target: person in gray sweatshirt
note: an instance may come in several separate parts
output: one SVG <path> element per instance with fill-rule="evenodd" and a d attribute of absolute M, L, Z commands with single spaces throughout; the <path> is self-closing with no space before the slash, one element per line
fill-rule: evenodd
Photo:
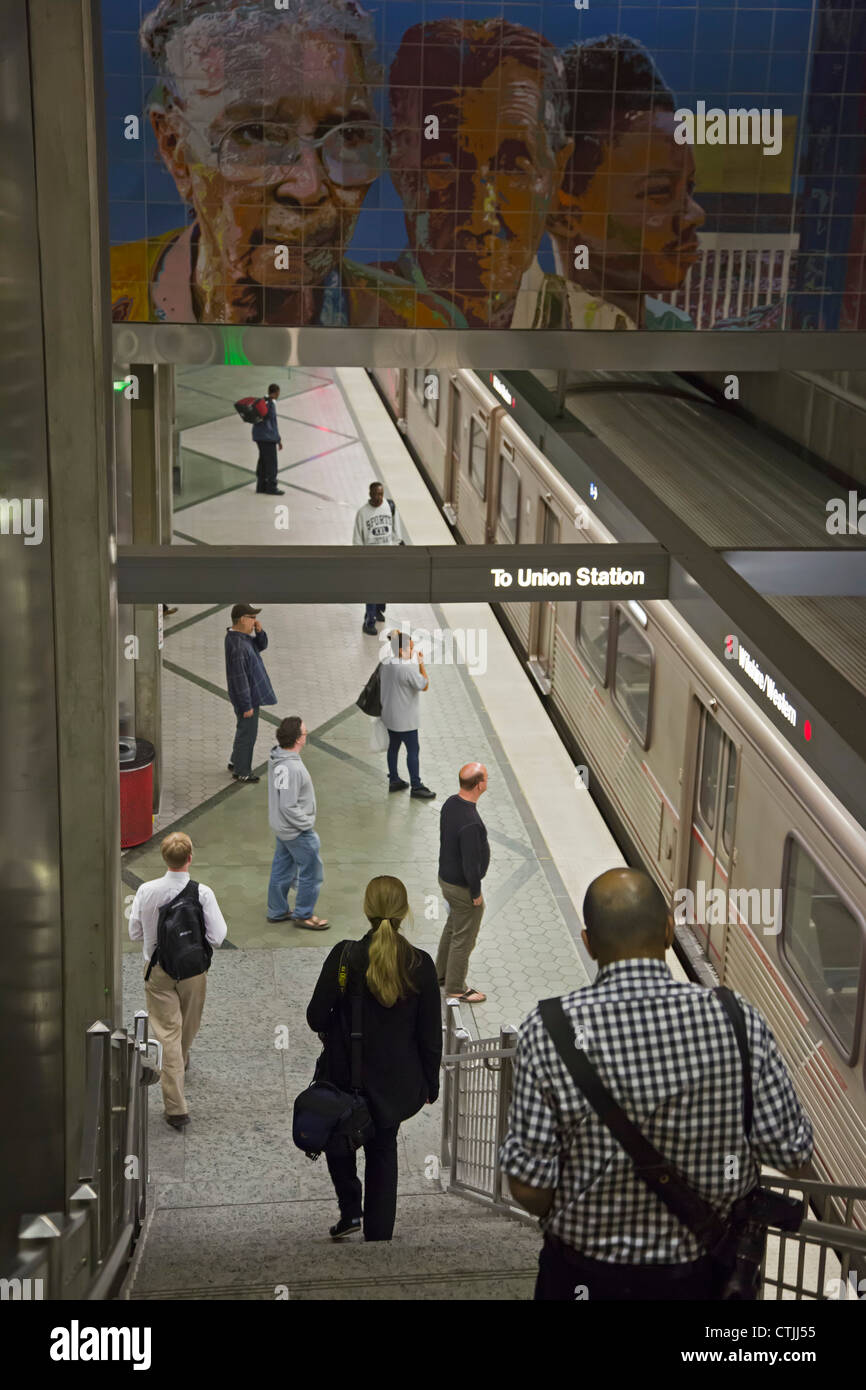
<path fill-rule="evenodd" d="M 328 925 L 327 919 L 316 917 L 314 910 L 323 876 L 319 837 L 315 830 L 316 803 L 312 780 L 299 755 L 307 739 L 307 729 L 300 716 L 291 716 L 282 720 L 277 730 L 278 745 L 269 754 L 268 781 L 269 824 L 276 836 L 276 846 L 268 888 L 267 920 L 271 922 L 292 921 L 295 926 L 315 930 L 325 930 Z M 288 893 L 295 884 L 297 888 L 294 912 L 288 906 Z"/>

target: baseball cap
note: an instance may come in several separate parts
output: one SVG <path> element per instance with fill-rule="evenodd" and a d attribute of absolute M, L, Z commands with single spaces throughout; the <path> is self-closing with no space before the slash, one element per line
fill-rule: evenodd
<path fill-rule="evenodd" d="M 233 623 L 237 622 L 242 616 L 255 616 L 261 612 L 261 608 L 255 608 L 248 604 L 239 603 L 234 605 L 231 611 L 231 619 Z"/>

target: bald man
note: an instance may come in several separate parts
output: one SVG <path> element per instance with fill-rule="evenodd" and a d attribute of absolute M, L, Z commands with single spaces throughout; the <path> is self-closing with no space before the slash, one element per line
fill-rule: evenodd
<path fill-rule="evenodd" d="M 595 981 L 564 996 L 560 1002 L 576 1044 L 621 1108 L 655 1149 L 727 1222 L 734 1204 L 754 1188 L 756 1160 L 800 1177 L 813 1152 L 812 1128 L 770 1029 L 758 1010 L 739 995 L 751 1064 L 753 1119 L 748 1139 L 743 1129 L 743 1065 L 734 1030 L 723 1006 L 711 989 L 673 979 L 664 958 L 675 932 L 667 904 L 655 882 L 643 871 L 618 867 L 599 876 L 590 885 L 583 902 L 584 942 L 599 966 Z M 499 1155 L 515 1201 L 540 1219 L 544 1237 L 535 1296 L 540 1301 L 657 1300 L 697 1301 L 718 1299 L 723 1289 L 719 1274 L 705 1247 L 640 1177 L 633 1162 L 573 1081 L 536 1007 L 519 1030 L 509 1129 Z"/>
<path fill-rule="evenodd" d="M 487 768 L 477 761 L 463 765 L 459 773 L 459 791 L 444 802 L 440 816 L 439 885 L 450 910 L 438 948 L 436 965 L 439 982 L 448 997 L 455 997 L 462 1002 L 473 1004 L 485 1002 L 487 996 L 467 983 L 468 962 L 476 941 L 484 910 L 481 883 L 489 866 L 490 854 L 486 829 L 477 809 L 477 802 L 488 787 Z"/>

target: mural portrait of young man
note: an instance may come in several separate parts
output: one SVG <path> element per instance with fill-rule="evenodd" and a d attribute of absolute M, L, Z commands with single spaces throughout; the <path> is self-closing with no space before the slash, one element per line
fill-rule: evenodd
<path fill-rule="evenodd" d="M 698 0 L 691 5 L 635 0 L 625 9 L 574 6 L 574 0 L 443 0 L 435 5 L 351 0 L 103 0 L 113 313 L 116 321 L 342 327 L 552 330 L 852 329 L 866 326 L 866 242 L 862 230 L 866 166 L 864 140 L 848 119 L 866 88 L 866 11 L 841 12 L 824 0 L 770 0 L 762 9 Z"/>

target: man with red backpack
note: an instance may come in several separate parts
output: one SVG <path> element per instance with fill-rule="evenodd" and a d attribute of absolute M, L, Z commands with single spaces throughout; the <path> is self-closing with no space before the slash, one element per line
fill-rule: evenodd
<path fill-rule="evenodd" d="M 280 397 L 280 386 L 272 383 L 268 388 L 268 397 L 266 403 L 266 413 L 253 424 L 252 439 L 258 445 L 257 483 L 256 492 L 271 495 L 283 495 L 283 491 L 277 487 L 277 449 L 282 450 L 275 402 Z"/>
<path fill-rule="evenodd" d="M 219 947 L 226 938 L 227 927 L 212 889 L 191 879 L 189 872 L 193 850 L 191 839 L 183 832 L 172 832 L 164 838 L 160 849 L 168 871 L 160 878 L 141 883 L 136 893 L 129 917 L 129 939 L 142 941 L 146 963 L 145 990 L 151 1033 L 163 1046 L 161 1082 L 167 1123 L 178 1131 L 190 1123 L 183 1087 L 190 1049 L 199 1028 L 205 999 L 207 974 L 214 946 Z"/>

